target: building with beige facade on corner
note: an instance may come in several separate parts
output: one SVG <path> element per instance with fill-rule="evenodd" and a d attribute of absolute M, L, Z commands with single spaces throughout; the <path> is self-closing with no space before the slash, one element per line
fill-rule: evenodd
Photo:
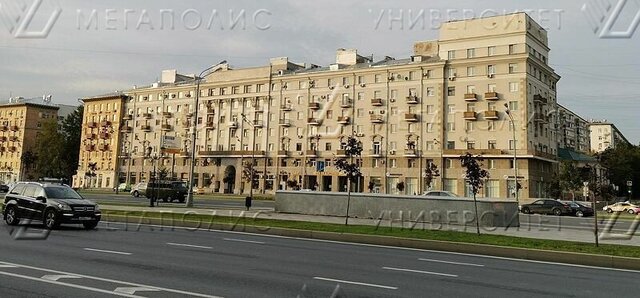
<path fill-rule="evenodd" d="M 363 143 L 363 156 L 357 159 L 364 176 L 354 182 L 353 189 L 359 192 L 419 194 L 430 189 L 443 189 L 465 196 L 471 195 L 464 182 L 459 156 L 467 152 L 484 156 L 483 166 L 492 174 L 479 196 L 502 198 L 513 198 L 517 165 L 521 199 L 544 197 L 546 187 L 557 164 L 558 132 L 556 126 L 556 84 L 560 78 L 548 64 L 550 51 L 546 31 L 524 13 L 442 23 L 439 40 L 415 42 L 410 58 L 397 59 L 390 57 L 376 59 L 359 55 L 355 49 L 338 49 L 335 63 L 324 67 L 311 64 L 294 63 L 285 57 L 271 59 L 269 65 L 235 69 L 225 63 L 203 78 L 198 95 L 194 75 L 179 75 L 175 70 L 164 71 L 158 83 L 125 91 L 122 97 L 93 98 L 84 102 L 99 107 L 94 118 L 84 118 L 95 123 L 103 122 L 102 108 L 114 110 L 107 118 L 114 124 L 108 150 L 80 151 L 82 174 L 88 161 L 109 164 L 99 186 L 114 187 L 114 179 L 131 184 L 149 179 L 154 170 L 163 169 L 177 179 L 188 180 L 192 128 L 197 132 L 195 184 L 207 192 L 226 193 L 247 193 L 249 186 L 241 177 L 243 161 L 255 160 L 259 181 L 258 189 L 268 193 L 293 187 L 326 191 L 346 191 L 347 179 L 333 167 L 333 159 L 344 155 L 343 145 L 347 137 L 353 134 Z M 426 166 L 432 163 L 438 167 L 440 175 L 428 187 L 424 174 Z M 83 129 L 83 134 L 95 134 L 92 144 L 102 143 L 98 130 Z M 195 97 L 199 97 L 199 114 L 195 115 Z M 508 108 L 513 119 L 513 126 L 505 112 Z M 120 117 L 113 106 L 117 103 L 122 112 Z M 80 176 L 79 185 L 87 185 Z M 512 161 L 515 153 L 518 165 Z"/>
<path fill-rule="evenodd" d="M 623 144 L 629 145 L 630 143 L 617 127 L 612 123 L 605 120 L 600 121 L 596 120 L 591 120 L 588 126 L 590 134 L 591 151 L 594 153 L 599 153 L 604 151 L 607 149 L 614 149 L 619 146 Z"/>

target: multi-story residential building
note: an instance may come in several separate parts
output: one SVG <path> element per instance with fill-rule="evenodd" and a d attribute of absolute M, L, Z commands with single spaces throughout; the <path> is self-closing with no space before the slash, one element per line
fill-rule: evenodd
<path fill-rule="evenodd" d="M 106 95 L 83 99 L 84 104 L 83 121 L 81 136 L 81 143 L 79 155 L 79 164 L 77 174 L 74 175 L 72 185 L 79 188 L 110 188 L 117 186 L 118 176 L 117 166 L 119 149 L 122 144 L 120 141 L 120 132 L 126 130 L 126 127 L 121 127 L 121 122 L 123 118 L 123 107 L 124 101 L 127 96 L 120 93 L 115 93 Z"/>
<path fill-rule="evenodd" d="M 550 179 L 557 155 L 556 114 L 556 85 L 559 77 L 548 64 L 549 50 L 546 31 L 523 12 L 510 15 L 451 22 L 442 25 L 439 40 L 416 42 L 412 57 L 404 59 L 385 58 L 379 61 L 359 55 L 356 50 L 338 49 L 335 64 L 325 67 L 292 63 L 286 57 L 271 59 L 270 64 L 262 67 L 232 69 L 225 63 L 203 79 L 197 95 L 194 76 L 181 76 L 174 71 L 164 72 L 162 81 L 149 86 L 126 91 L 119 162 L 120 181 L 136 182 L 147 179 L 155 168 L 169 170 L 177 179 L 188 179 L 191 128 L 196 130 L 196 184 L 213 192 L 236 193 L 247 191 L 249 186 L 241 178 L 243 162 L 255 158 L 259 180 L 259 189 L 269 192 L 296 184 L 300 187 L 328 191 L 344 191 L 348 180 L 332 166 L 333 159 L 344 155 L 343 147 L 346 136 L 355 135 L 364 145 L 363 157 L 357 159 L 365 175 L 353 184 L 356 191 L 416 194 L 428 189 L 423 174 L 426 166 L 433 162 L 441 171 L 431 187 L 469 196 L 458 157 L 467 152 L 484 155 L 484 165 L 492 173 L 481 195 L 492 197 L 512 197 L 515 183 L 514 171 L 517 166 L 521 198 L 544 197 L 544 184 Z M 197 119 L 194 114 L 196 94 L 200 99 Z M 162 142 L 168 138 L 173 141 L 170 149 Z M 513 127 L 505 112 L 507 107 L 513 119 Z M 514 149 L 517 156 L 517 165 L 513 162 Z"/>
<path fill-rule="evenodd" d="M 33 164 L 28 164 L 28 156 L 33 153 L 33 147 L 34 147 L 43 122 L 49 120 L 56 120 L 59 107 L 46 103 L 25 102 L 21 99 L 11 99 L 8 103 L 0 105 L 0 181 L 7 183 L 22 180 L 29 180 L 37 178 L 33 173 Z"/>
<path fill-rule="evenodd" d="M 557 106 L 557 122 L 556 126 L 558 139 L 558 147 L 583 153 L 587 153 L 591 151 L 590 143 L 589 122 L 567 108 L 559 104 Z"/>
<path fill-rule="evenodd" d="M 591 149 L 592 152 L 597 153 L 604 151 L 609 148 L 615 148 L 623 144 L 631 144 L 614 124 L 609 122 L 606 120 L 599 121 L 595 120 L 591 120 L 588 126 L 589 126 L 590 135 Z"/>

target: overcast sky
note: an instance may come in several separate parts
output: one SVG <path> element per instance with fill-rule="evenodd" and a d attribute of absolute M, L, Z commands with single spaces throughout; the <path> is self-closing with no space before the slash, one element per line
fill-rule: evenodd
<path fill-rule="evenodd" d="M 175 69 L 184 74 L 198 73 L 208 66 L 226 58 L 233 67 L 266 65 L 271 57 L 287 56 L 294 61 L 326 65 L 334 61 L 336 48 L 357 48 L 360 54 L 401 58 L 411 55 L 413 41 L 438 39 L 437 24 L 445 20 L 525 10 L 548 30 L 551 51 L 549 59 L 551 65 L 562 78 L 558 86 L 558 101 L 588 119 L 605 119 L 616 124 L 633 144 L 640 142 L 639 98 L 640 72 L 640 30 L 628 38 L 599 38 L 603 26 L 596 27 L 597 21 L 590 21 L 587 14 L 611 16 L 618 0 L 609 0 L 612 5 L 607 14 L 605 0 L 553 1 L 306 1 L 122 1 L 0 0 L 0 100 L 7 100 L 10 96 L 35 97 L 50 93 L 56 103 L 77 103 L 78 98 L 149 84 L 157 80 L 162 69 Z M 37 38 L 22 38 L 19 28 L 29 18 L 26 12 L 21 13 L 20 2 L 27 12 L 35 1 L 42 1 L 26 31 L 41 31 L 50 19 L 54 21 L 48 35 Z M 611 31 L 625 31 L 640 8 L 640 0 L 628 0 Z M 12 23 L 16 16 L 23 17 L 16 23 Z M 55 18 L 56 8 L 60 15 Z"/>

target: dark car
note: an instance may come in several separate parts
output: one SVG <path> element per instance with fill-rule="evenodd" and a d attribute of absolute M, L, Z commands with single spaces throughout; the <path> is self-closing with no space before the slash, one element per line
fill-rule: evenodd
<path fill-rule="evenodd" d="M 553 214 L 559 216 L 566 214 L 572 214 L 573 211 L 570 205 L 556 200 L 548 199 L 541 199 L 529 204 L 523 204 L 520 208 L 521 213 L 530 214 L 535 213 L 542 214 Z"/>
<path fill-rule="evenodd" d="M 155 201 L 161 200 L 164 202 L 170 202 L 177 201 L 181 203 L 184 202 L 188 192 L 188 190 L 185 182 L 179 181 L 160 181 L 156 182 L 150 182 L 147 186 L 145 192 L 145 196 Z"/>
<path fill-rule="evenodd" d="M 53 229 L 64 223 L 79 224 L 83 224 L 86 229 L 92 229 L 96 227 L 101 218 L 101 212 L 98 205 L 90 201 L 85 199 L 69 186 L 65 185 L 31 182 L 18 182 L 5 197 L 4 201 L 3 216 L 8 225 L 15 225 L 19 224 L 21 219 L 28 219 L 42 221 L 47 229 Z"/>
<path fill-rule="evenodd" d="M 0 184 L 0 192 L 1 192 L 5 193 L 9 191 L 9 186 L 5 184 Z"/>
<path fill-rule="evenodd" d="M 584 203 L 572 201 L 566 203 L 571 207 L 572 211 L 572 215 L 579 217 L 589 216 L 593 216 L 594 215 L 594 211 L 591 207 L 584 204 Z"/>

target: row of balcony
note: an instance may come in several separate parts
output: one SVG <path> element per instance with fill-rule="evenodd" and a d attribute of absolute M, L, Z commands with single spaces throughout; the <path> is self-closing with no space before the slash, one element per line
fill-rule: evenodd
<path fill-rule="evenodd" d="M 0 152 L 4 152 L 8 151 L 9 152 L 15 152 L 17 151 L 17 147 L 16 146 L 12 146 L 6 147 L 2 146 L 1 148 L 0 146 Z"/>
<path fill-rule="evenodd" d="M 84 151 L 90 151 L 88 152 L 96 151 L 96 147 L 98 151 L 108 151 L 110 147 L 109 146 L 108 144 L 102 144 L 97 146 L 92 144 L 88 144 L 90 145 L 85 145 L 84 149 L 86 150 Z"/>
<path fill-rule="evenodd" d="M 497 92 L 487 92 L 485 93 L 484 94 L 484 99 L 492 101 L 499 100 L 499 97 Z M 465 102 L 466 101 L 477 101 L 478 99 L 478 95 L 475 93 L 468 93 L 464 95 Z"/>
<path fill-rule="evenodd" d="M 303 155 L 307 157 L 319 157 L 318 150 L 295 151 L 283 150 L 278 150 L 278 157 L 291 157 L 293 152 L 297 152 L 298 155 Z M 398 154 L 407 157 L 417 157 L 420 151 L 416 149 L 404 149 L 404 153 L 397 153 L 397 150 L 390 150 L 388 155 L 394 155 Z M 373 157 L 382 157 L 383 155 L 382 150 L 375 150 L 373 149 L 369 151 L 368 156 Z M 335 151 L 335 157 L 346 157 L 346 150 L 341 149 Z"/>
<path fill-rule="evenodd" d="M 8 140 L 12 142 L 16 142 L 20 140 L 19 139 L 17 136 L 12 136 L 8 137 L 8 138 L 4 136 L 0 136 L 0 142 L 6 142 Z"/>
<path fill-rule="evenodd" d="M 5 125 L 1 125 L 3 126 L 0 126 L 0 131 L 4 131 L 5 132 L 10 130 L 13 131 L 17 131 L 19 130 L 19 126 L 15 125 L 9 126 Z"/>
<path fill-rule="evenodd" d="M 484 119 L 491 120 L 498 120 L 499 116 L 498 111 L 492 110 L 488 110 L 490 111 L 483 111 Z M 467 112 L 463 112 L 463 118 L 466 120 L 473 121 L 478 120 L 478 113 L 474 111 L 465 111 Z"/>
<path fill-rule="evenodd" d="M 103 127 L 107 127 L 112 125 L 112 122 L 107 120 L 104 120 L 99 123 L 97 122 L 88 122 L 87 125 L 90 128 L 98 128 L 99 126 Z"/>

